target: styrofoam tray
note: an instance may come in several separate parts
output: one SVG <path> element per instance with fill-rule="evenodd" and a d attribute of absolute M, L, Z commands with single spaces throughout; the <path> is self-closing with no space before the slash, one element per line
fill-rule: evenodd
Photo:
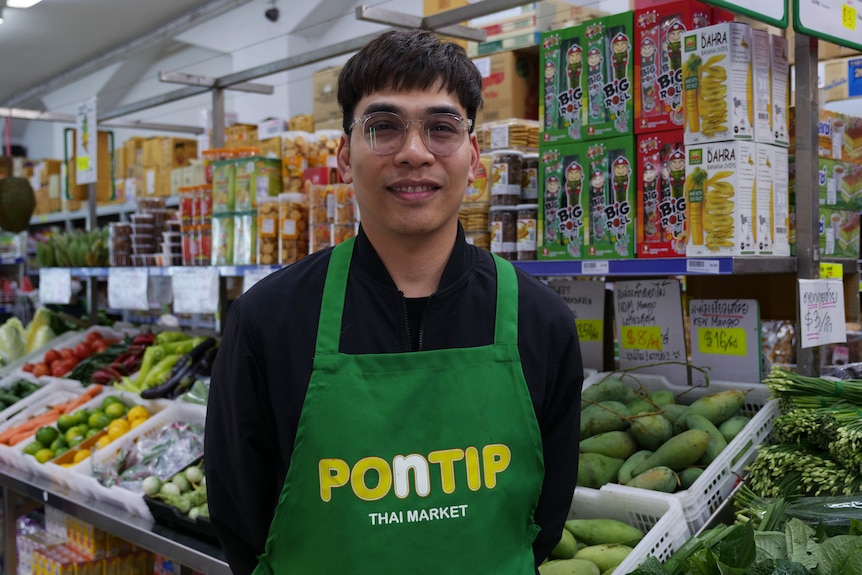
<path fill-rule="evenodd" d="M 736 389 L 746 393 L 746 399 L 739 413 L 752 418 L 742 430 L 707 468 L 689 489 L 671 494 L 660 493 L 613 483 L 604 485 L 599 489 L 621 497 L 629 492 L 640 493 L 647 491 L 657 496 L 674 499 L 679 502 L 690 533 L 696 533 L 709 519 L 731 493 L 738 480 L 744 473 L 744 468 L 756 458 L 758 446 L 765 442 L 772 430 L 774 418 L 779 414 L 778 400 L 770 398 L 770 392 L 767 386 L 761 383 L 738 383 L 722 381 L 711 381 L 709 386 L 695 387 L 673 385 L 664 377 L 659 375 L 631 373 L 620 377 L 635 389 L 641 386 L 649 391 L 668 390 L 674 392 L 678 403 L 688 405 L 700 398 L 722 391 Z M 588 378 L 584 384 L 584 389 L 607 377 L 607 371 Z"/>
<path fill-rule="evenodd" d="M 145 436 L 152 436 L 171 423 L 179 421 L 203 424 L 205 421 L 206 407 L 184 402 L 174 402 L 143 423 L 102 449 L 98 449 L 88 458 L 90 465 L 79 465 L 63 471 L 71 471 L 68 486 L 70 490 L 101 500 L 109 502 L 133 514 L 152 519 L 152 514 L 145 502 L 142 493 L 118 486 L 105 487 L 92 474 L 92 465 L 112 464 L 123 450 Z"/>
<path fill-rule="evenodd" d="M 663 563 L 689 539 L 691 535 L 684 519 L 681 507 L 678 501 L 667 497 L 656 497 L 654 492 L 640 490 L 619 494 L 614 494 L 599 490 L 576 487 L 568 519 L 590 519 L 603 518 L 621 521 L 644 532 L 645 536 L 633 549 L 622 563 L 613 571 L 611 575 L 623 575 L 631 572 L 650 555 Z"/>

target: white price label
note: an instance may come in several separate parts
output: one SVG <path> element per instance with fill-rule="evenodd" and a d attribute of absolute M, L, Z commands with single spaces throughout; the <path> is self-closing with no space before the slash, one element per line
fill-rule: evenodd
<path fill-rule="evenodd" d="M 703 273 L 718 274 L 720 270 L 720 265 L 718 260 L 706 260 L 690 259 L 686 261 L 686 271 L 690 273 Z"/>
<path fill-rule="evenodd" d="M 217 268 L 211 267 L 174 267 L 172 273 L 173 309 L 174 313 L 218 313 L 219 305 L 219 273 Z"/>
<path fill-rule="evenodd" d="M 802 31 L 816 37 L 845 46 L 862 49 L 862 0 L 797 0 L 799 9 L 794 12 L 794 18 Z"/>
<path fill-rule="evenodd" d="M 149 304 L 147 295 L 148 277 L 148 268 L 131 268 L 111 267 L 108 271 L 108 306 L 113 309 L 148 310 Z"/>
<path fill-rule="evenodd" d="M 254 268 L 245 270 L 243 277 L 243 293 L 247 292 L 249 289 L 259 281 L 270 274 L 274 270 L 270 268 Z"/>
<path fill-rule="evenodd" d="M 93 97 L 79 105 L 76 117 L 75 148 L 76 155 L 75 162 L 75 180 L 77 184 L 96 184 L 98 171 L 97 162 L 98 155 L 97 150 L 97 98 Z"/>
<path fill-rule="evenodd" d="M 609 262 L 605 260 L 598 261 L 582 261 L 582 274 L 587 275 L 608 275 L 609 271 Z"/>
<path fill-rule="evenodd" d="M 41 303 L 46 303 L 61 304 L 65 305 L 70 303 L 72 290 L 71 283 L 71 272 L 69 268 L 45 268 L 39 270 L 39 296 Z"/>
<path fill-rule="evenodd" d="M 802 347 L 812 347 L 830 343 L 846 342 L 846 332 L 843 285 L 841 280 L 835 279 L 799 279 L 799 300 L 800 304 L 799 317 Z"/>

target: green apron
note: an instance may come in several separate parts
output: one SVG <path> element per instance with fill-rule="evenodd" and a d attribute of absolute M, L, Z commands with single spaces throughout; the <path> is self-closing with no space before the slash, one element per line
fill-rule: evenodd
<path fill-rule="evenodd" d="M 530 575 L 535 573 L 532 544 L 540 528 L 532 521 L 544 477 L 541 436 L 522 370 L 517 344 L 518 288 L 513 265 L 497 256 L 497 308 L 494 344 L 482 347 L 385 354 L 349 355 L 338 353 L 344 300 L 353 246 L 352 239 L 333 249 L 325 283 L 313 370 L 298 425 L 293 455 L 270 529 L 255 575 L 365 574 Z"/>

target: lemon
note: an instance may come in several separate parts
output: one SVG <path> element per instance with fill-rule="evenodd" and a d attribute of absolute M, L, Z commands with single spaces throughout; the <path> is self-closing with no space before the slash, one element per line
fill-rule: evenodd
<path fill-rule="evenodd" d="M 106 434 L 101 437 L 97 440 L 97 448 L 103 448 L 106 446 L 112 441 L 110 437 Z"/>
<path fill-rule="evenodd" d="M 79 463 L 91 455 L 90 449 L 81 449 L 75 453 L 73 460 L 75 464 Z"/>
<path fill-rule="evenodd" d="M 133 423 L 137 419 L 145 420 L 150 417 L 150 413 L 147 408 L 141 405 L 136 405 L 130 409 L 126 415 L 129 420 Z"/>
<path fill-rule="evenodd" d="M 143 418 L 139 418 L 131 421 L 130 428 L 134 429 L 140 425 L 147 421 L 148 420 Z"/>
<path fill-rule="evenodd" d="M 127 420 L 123 419 L 114 419 L 108 427 L 108 432 L 107 436 L 109 437 L 111 441 L 121 436 L 127 432 L 131 429 L 131 425 Z"/>
<path fill-rule="evenodd" d="M 35 456 L 36 460 L 40 463 L 44 463 L 48 461 L 54 457 L 54 452 L 50 449 L 44 448 L 36 452 Z"/>

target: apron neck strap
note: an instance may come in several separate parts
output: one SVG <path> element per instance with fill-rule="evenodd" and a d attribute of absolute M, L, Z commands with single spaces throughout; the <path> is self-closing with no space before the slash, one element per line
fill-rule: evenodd
<path fill-rule="evenodd" d="M 348 274 L 355 242 L 355 238 L 351 238 L 333 247 L 331 254 L 326 276 L 317 333 L 316 354 L 333 354 L 338 352 Z M 517 345 L 518 323 L 518 292 L 517 279 L 513 264 L 492 253 L 497 272 L 497 303 L 495 333 L 495 344 Z"/>

